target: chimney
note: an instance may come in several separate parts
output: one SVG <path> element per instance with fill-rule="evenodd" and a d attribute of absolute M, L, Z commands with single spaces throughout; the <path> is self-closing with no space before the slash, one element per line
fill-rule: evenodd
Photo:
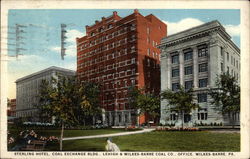
<path fill-rule="evenodd" d="M 138 9 L 134 9 L 134 13 L 137 14 L 139 13 Z"/>
<path fill-rule="evenodd" d="M 113 11 L 113 16 L 117 16 L 117 11 Z"/>

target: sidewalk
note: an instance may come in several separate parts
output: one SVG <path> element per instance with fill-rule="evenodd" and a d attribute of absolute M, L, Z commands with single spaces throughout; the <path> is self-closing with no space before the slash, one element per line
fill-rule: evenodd
<path fill-rule="evenodd" d="M 156 129 L 142 129 L 144 130 L 125 132 L 110 134 L 95 135 L 89 136 L 85 136 L 71 137 L 63 138 L 63 141 L 70 140 L 86 139 L 99 138 L 105 138 L 110 137 L 121 136 L 130 135 L 144 133 L 150 132 Z"/>

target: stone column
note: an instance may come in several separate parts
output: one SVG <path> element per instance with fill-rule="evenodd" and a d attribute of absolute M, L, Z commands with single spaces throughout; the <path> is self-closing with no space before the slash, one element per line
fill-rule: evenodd
<path fill-rule="evenodd" d="M 198 50 L 196 46 L 192 48 L 193 50 L 193 85 L 194 89 L 198 88 Z"/>
<path fill-rule="evenodd" d="M 121 125 L 125 125 L 125 114 L 123 109 L 121 112 Z"/>
<path fill-rule="evenodd" d="M 119 122 L 118 121 L 118 115 L 117 110 L 115 110 L 114 119 L 115 117 L 114 124 L 116 126 L 117 126 Z"/>
<path fill-rule="evenodd" d="M 128 113 L 128 123 L 131 124 L 131 109 Z"/>
<path fill-rule="evenodd" d="M 160 70 L 161 68 L 161 89 L 162 91 L 168 89 L 166 88 L 170 88 L 169 86 L 170 80 L 169 82 L 170 76 L 169 77 L 170 73 L 171 69 L 170 70 L 171 65 L 169 63 L 170 55 L 165 52 L 163 52 L 161 56 L 161 61 L 160 66 L 161 64 Z"/>
<path fill-rule="evenodd" d="M 171 65 L 171 56 L 169 52 L 164 52 L 163 50 L 161 57 L 161 91 L 163 91 L 167 89 L 171 89 L 171 70 L 172 72 Z M 166 120 L 168 115 L 167 113 L 167 109 L 168 105 L 167 100 L 165 100 L 165 99 L 161 101 L 161 114 L 160 123 L 162 124 L 166 124 Z"/>
<path fill-rule="evenodd" d="M 221 74 L 220 73 L 220 45 L 219 47 L 218 42 L 216 38 L 214 37 L 215 38 L 210 41 L 210 45 L 208 47 L 208 71 L 209 75 L 208 80 L 208 87 L 215 87 L 216 84 L 215 83 L 217 78 L 217 75 Z"/>
<path fill-rule="evenodd" d="M 181 86 L 184 86 L 184 57 L 183 52 L 181 49 L 179 52 L 179 69 L 180 83 Z"/>
<path fill-rule="evenodd" d="M 105 111 L 106 110 L 102 109 L 102 124 L 106 124 L 106 122 Z"/>
<path fill-rule="evenodd" d="M 171 55 L 169 54 L 167 54 L 167 71 L 166 75 L 167 87 L 169 90 L 171 87 L 171 70 L 172 72 L 171 65 Z"/>

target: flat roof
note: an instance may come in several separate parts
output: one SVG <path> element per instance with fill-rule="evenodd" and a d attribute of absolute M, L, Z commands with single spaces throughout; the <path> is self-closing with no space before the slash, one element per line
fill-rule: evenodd
<path fill-rule="evenodd" d="M 69 69 L 67 69 L 55 66 L 52 66 L 48 68 L 42 70 L 28 75 L 20 78 L 15 81 L 16 83 L 32 77 L 46 72 L 54 70 L 57 71 L 65 72 L 70 73 L 73 75 L 77 72 Z"/>

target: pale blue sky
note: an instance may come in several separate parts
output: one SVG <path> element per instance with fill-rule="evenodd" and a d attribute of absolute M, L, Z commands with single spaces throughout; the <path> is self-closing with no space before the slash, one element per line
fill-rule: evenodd
<path fill-rule="evenodd" d="M 32 9 L 28 10 L 9 10 L 8 21 L 8 26 L 12 28 L 16 24 L 26 25 L 25 32 L 21 35 L 26 38 L 21 41 L 25 43 L 20 46 L 28 50 L 23 51 L 24 56 L 20 56 L 16 61 L 14 57 L 9 61 L 8 66 L 9 81 L 8 86 L 9 88 L 8 97 L 15 98 L 15 85 L 14 81 L 19 78 L 29 74 L 46 68 L 52 66 L 57 66 L 76 70 L 76 61 L 75 38 L 85 34 L 85 25 L 90 25 L 94 24 L 95 20 L 101 20 L 101 17 L 106 17 L 111 15 L 113 11 L 117 11 L 119 16 L 124 17 L 133 13 L 133 9 L 120 9 L 116 10 L 112 9 L 91 9 L 57 10 Z M 168 34 L 172 34 L 182 30 L 214 20 L 218 20 L 226 29 L 231 36 L 236 45 L 240 47 L 240 10 L 227 10 L 223 9 L 219 10 L 210 10 L 204 9 L 200 10 L 186 9 L 156 9 L 139 9 L 140 13 L 145 16 L 149 14 L 153 14 L 164 22 L 168 24 Z M 61 22 L 67 24 L 68 36 L 66 47 L 67 49 L 65 59 L 63 62 L 60 56 L 60 26 Z M 12 50 L 7 54 L 12 55 L 16 54 Z M 8 37 L 12 38 L 14 34 L 9 34 Z M 9 29 L 9 32 L 14 32 L 14 29 Z M 9 43 L 16 43 L 12 40 L 9 40 Z M 14 48 L 9 46 L 9 50 Z"/>

